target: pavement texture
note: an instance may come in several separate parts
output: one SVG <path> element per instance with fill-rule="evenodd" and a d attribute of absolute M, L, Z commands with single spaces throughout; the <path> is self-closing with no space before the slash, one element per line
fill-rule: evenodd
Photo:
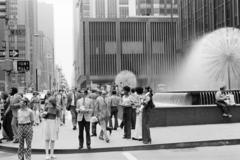
<path fill-rule="evenodd" d="M 55 148 L 57 153 L 68 154 L 66 153 L 93 152 L 122 151 L 137 150 L 163 149 L 184 148 L 188 148 L 204 146 L 212 146 L 233 145 L 240 144 L 240 123 L 236 123 L 209 125 L 180 126 L 174 127 L 161 127 L 151 128 L 152 144 L 144 145 L 141 141 L 127 140 L 122 138 L 123 134 L 123 130 L 119 128 L 117 131 L 113 131 L 111 135 L 109 135 L 110 139 L 110 143 L 100 140 L 96 137 L 91 137 L 91 144 L 92 150 L 89 151 L 85 149 L 81 150 L 82 151 L 77 150 L 78 146 L 78 130 L 73 131 L 71 123 L 68 116 L 66 125 L 62 126 L 60 129 L 59 139 L 56 142 Z M 44 153 L 44 134 L 43 123 L 38 126 L 34 126 L 34 133 L 32 145 L 33 153 Z M 0 150 L 4 150 L 9 151 L 16 152 L 19 144 L 14 144 L 11 142 L 7 142 L 3 141 L 0 145 Z M 98 125 L 98 133 L 101 131 Z M 135 132 L 132 130 L 132 134 Z M 86 146 L 84 143 L 84 149 Z"/>

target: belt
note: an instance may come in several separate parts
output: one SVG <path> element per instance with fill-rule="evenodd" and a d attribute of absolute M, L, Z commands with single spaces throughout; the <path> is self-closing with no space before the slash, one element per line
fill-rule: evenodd
<path fill-rule="evenodd" d="M 24 124 L 19 124 L 20 126 L 29 125 L 32 123 L 22 123 Z"/>

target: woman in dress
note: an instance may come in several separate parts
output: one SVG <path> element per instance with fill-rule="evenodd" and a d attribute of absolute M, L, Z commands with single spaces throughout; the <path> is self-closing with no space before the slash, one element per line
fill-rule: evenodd
<path fill-rule="evenodd" d="M 19 141 L 18 156 L 19 160 L 23 160 L 25 155 L 26 160 L 31 160 L 31 147 L 33 135 L 33 128 L 32 126 L 34 122 L 34 117 L 33 112 L 29 107 L 28 109 L 29 101 L 25 96 L 20 102 L 19 104 L 20 108 L 18 111 L 17 117 L 18 119 L 18 133 Z M 25 141 L 27 146 L 26 150 L 24 149 L 24 145 Z"/>
<path fill-rule="evenodd" d="M 143 101 L 144 106 L 142 116 L 142 133 L 143 143 L 146 144 L 151 144 L 150 126 L 150 118 L 151 110 L 155 107 L 152 100 L 153 92 L 152 94 L 152 89 L 149 87 L 145 87 L 145 93 L 146 93 L 144 98 Z"/>
<path fill-rule="evenodd" d="M 60 123 L 60 110 L 57 108 L 56 101 L 55 97 L 51 97 L 46 101 L 46 105 L 43 114 L 43 118 L 45 118 L 46 119 L 45 124 L 45 147 L 46 159 L 55 158 L 56 158 L 54 155 L 54 148 L 55 140 L 59 139 L 58 138 L 58 135 Z M 49 154 L 49 146 L 50 148 L 50 157 Z"/>
<path fill-rule="evenodd" d="M 134 137 L 131 139 L 136 140 L 137 140 L 141 141 L 142 139 L 142 117 L 143 107 L 144 109 L 143 104 L 143 88 L 141 87 L 137 87 L 136 90 L 137 96 L 135 98 L 134 105 L 136 109 L 135 111 L 136 113 L 136 124 L 135 128 Z"/>

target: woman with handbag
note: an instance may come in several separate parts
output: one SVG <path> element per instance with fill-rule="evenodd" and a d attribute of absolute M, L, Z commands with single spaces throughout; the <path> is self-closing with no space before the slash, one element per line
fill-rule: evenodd
<path fill-rule="evenodd" d="M 144 106 L 143 105 L 143 88 L 141 87 L 137 87 L 136 90 L 137 95 L 136 96 L 134 103 L 136 115 L 136 123 L 135 128 L 134 135 L 132 139 L 134 140 L 138 140 L 141 141 L 142 139 L 142 114 Z"/>
<path fill-rule="evenodd" d="M 151 144 L 150 126 L 150 118 L 151 114 L 150 116 L 152 110 L 155 106 L 152 100 L 153 92 L 152 94 L 152 89 L 149 87 L 145 87 L 145 93 L 146 93 L 144 98 L 143 100 L 144 108 L 143 106 L 142 119 L 142 133 L 143 143 L 146 144 Z"/>
<path fill-rule="evenodd" d="M 45 146 L 46 160 L 47 160 L 51 158 L 55 158 L 54 153 L 54 148 L 55 142 L 58 138 L 59 129 L 60 123 L 60 111 L 57 107 L 56 102 L 56 100 L 54 96 L 52 96 L 46 101 L 46 105 L 42 117 L 45 118 Z M 49 154 L 49 146 L 50 148 L 50 157 Z"/>

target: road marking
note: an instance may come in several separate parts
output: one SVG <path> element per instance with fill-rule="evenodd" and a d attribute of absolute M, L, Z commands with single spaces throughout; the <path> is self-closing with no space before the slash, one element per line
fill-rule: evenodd
<path fill-rule="evenodd" d="M 126 152 L 121 153 L 129 160 L 139 160 L 131 154 L 132 153 Z"/>

